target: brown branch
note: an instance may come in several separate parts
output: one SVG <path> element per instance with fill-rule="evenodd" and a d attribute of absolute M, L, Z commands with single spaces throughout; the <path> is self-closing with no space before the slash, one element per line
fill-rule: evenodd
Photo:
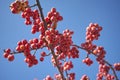
<path fill-rule="evenodd" d="M 62 80 L 66 80 L 63 73 L 60 68 L 59 63 L 58 65 L 58 61 L 55 54 L 53 49 L 52 46 L 49 45 L 49 46 L 51 50 L 51 54 L 52 52 L 53 57 L 55 60 L 56 66 L 62 78 Z M 47 31 L 47 24 L 44 18 L 44 17 L 41 5 L 40 6 L 40 1 L 38 0 L 36 0 L 37 5 L 40 12 L 41 18 L 44 24 L 45 31 L 46 29 Z"/>
<path fill-rule="evenodd" d="M 38 0 L 36 0 L 37 5 L 40 12 L 41 17 L 44 24 L 44 27 L 46 31 L 47 29 L 47 24 L 44 18 L 44 17 L 41 5 L 40 6 L 40 1 Z"/>
<path fill-rule="evenodd" d="M 113 67 L 108 61 L 104 60 L 104 61 L 108 66 L 109 64 L 109 66 L 113 72 L 114 76 L 115 76 L 116 80 L 119 80 L 115 71 Z"/>
<path fill-rule="evenodd" d="M 66 80 L 63 73 L 60 68 L 58 61 L 54 52 L 54 51 L 50 45 L 51 52 L 55 61 L 56 66 L 62 78 L 62 80 Z"/>
<path fill-rule="evenodd" d="M 103 60 L 111 69 L 116 79 L 117 80 L 119 80 L 115 71 L 113 67 L 108 61 L 104 60 Z M 93 52 L 82 47 L 77 45 L 71 45 L 81 49 L 93 54 L 94 56 L 99 57 L 93 53 Z"/>

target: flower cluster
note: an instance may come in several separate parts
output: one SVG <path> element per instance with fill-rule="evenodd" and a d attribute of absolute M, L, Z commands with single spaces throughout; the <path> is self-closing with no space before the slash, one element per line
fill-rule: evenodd
<path fill-rule="evenodd" d="M 93 50 L 98 46 L 94 45 L 91 41 L 87 42 L 86 40 L 86 42 L 81 44 L 81 47 L 89 51 L 92 50 Z"/>
<path fill-rule="evenodd" d="M 38 39 L 34 38 L 34 39 L 29 41 L 29 42 L 26 40 L 19 41 L 17 44 L 19 45 L 16 47 L 16 51 L 21 52 L 23 53 L 25 57 L 24 61 L 28 64 L 29 67 L 33 67 L 31 66 L 38 64 L 38 61 L 35 56 L 31 54 L 31 50 L 37 49 L 40 48 L 38 41 Z"/>
<path fill-rule="evenodd" d="M 94 40 L 98 40 L 99 35 L 100 37 L 100 32 L 102 29 L 103 28 L 96 23 L 90 23 L 88 27 L 86 29 L 86 42 L 82 43 L 81 46 L 84 50 L 86 50 L 88 54 L 94 54 L 97 58 L 96 59 L 100 64 L 101 60 L 102 62 L 105 56 L 106 52 L 102 46 L 98 46 L 94 44 L 93 43 Z M 88 62 L 90 63 L 89 66 L 90 65 L 94 62 L 89 59 L 91 58 L 87 58 L 84 60 L 82 61 L 88 65 Z"/>
<path fill-rule="evenodd" d="M 86 39 L 89 43 L 89 41 L 98 40 L 99 35 L 100 37 L 100 32 L 102 29 L 103 28 L 96 23 L 92 24 L 94 23 L 90 23 L 88 27 L 86 29 Z"/>
<path fill-rule="evenodd" d="M 7 48 L 9 49 L 4 50 L 4 54 L 3 55 L 5 59 L 6 57 L 9 61 L 13 61 L 14 60 L 14 56 L 15 55 L 11 54 L 11 49 Z"/>
<path fill-rule="evenodd" d="M 100 32 L 102 29 L 103 28 L 96 23 L 90 23 L 88 27 L 86 29 L 86 42 L 81 44 L 82 47 L 87 50 L 94 50 L 96 47 L 97 46 L 93 44 L 93 40 L 98 40 L 99 36 L 100 36 Z"/>
<path fill-rule="evenodd" d="M 62 70 L 69 70 L 74 67 L 73 66 L 73 65 L 71 61 L 67 62 L 65 62 L 63 66 L 64 69 Z"/>
<path fill-rule="evenodd" d="M 52 8 L 51 11 L 50 10 L 47 14 L 47 17 L 45 17 L 45 20 L 47 24 L 47 27 L 50 28 L 56 29 L 57 25 L 57 22 L 63 20 L 63 17 L 58 13 L 60 12 L 57 12 L 56 8 Z"/>
<path fill-rule="evenodd" d="M 33 10 L 30 9 L 32 8 L 26 8 L 21 14 L 22 17 L 25 18 L 25 24 L 27 25 L 31 25 L 32 23 L 32 19 L 33 21 L 33 23 L 36 24 L 40 23 L 39 13 L 37 9 Z"/>
<path fill-rule="evenodd" d="M 69 74 L 68 75 L 68 80 L 75 80 L 75 73 L 71 73 Z"/>
<path fill-rule="evenodd" d="M 120 63 L 116 63 L 115 62 L 114 67 L 116 71 L 120 71 Z"/>
<path fill-rule="evenodd" d="M 89 57 L 87 59 L 86 57 L 83 61 L 83 63 L 87 64 L 89 66 L 94 63 L 93 62 Z"/>
<path fill-rule="evenodd" d="M 97 79 L 95 80 L 102 80 L 104 76 L 106 80 L 114 80 L 115 77 L 113 75 L 109 74 L 110 66 L 109 68 L 110 65 L 105 63 L 104 58 L 106 54 L 106 50 L 105 52 L 104 47 L 100 46 L 98 46 L 94 44 L 93 43 L 94 40 L 98 40 L 99 36 L 100 36 L 100 32 L 102 29 L 102 27 L 95 23 L 91 23 L 86 29 L 86 42 L 82 43 L 81 46 L 83 49 L 87 51 L 88 55 L 91 54 L 95 55 L 96 57 L 97 62 L 98 60 L 99 66 L 99 73 L 97 75 Z M 89 57 L 90 56 L 87 56 L 87 58 L 82 61 L 87 64 L 89 67 L 93 62 Z M 116 70 L 119 70 L 118 64 L 116 64 L 114 65 Z"/>
<path fill-rule="evenodd" d="M 22 0 L 24 1 L 17 0 L 10 5 L 10 10 L 11 8 L 12 13 L 17 14 L 24 11 L 26 7 L 27 9 L 28 5 L 29 7 L 28 2 L 29 1 L 25 0 L 26 1 Z"/>
<path fill-rule="evenodd" d="M 67 57 L 70 58 L 79 58 L 79 53 L 78 55 L 79 51 L 77 47 L 71 47 L 73 43 L 72 39 L 73 31 L 71 31 L 67 29 L 68 30 L 65 30 L 61 36 L 60 43 L 60 44 L 55 47 L 56 51 L 56 54 L 60 55 L 58 57 L 58 59 L 63 59 Z"/>
<path fill-rule="evenodd" d="M 115 78 L 113 75 L 109 74 L 110 67 L 104 64 L 100 64 L 99 67 L 99 73 L 97 75 L 97 79 L 95 80 L 102 80 L 104 78 L 107 80 L 114 80 Z"/>
<path fill-rule="evenodd" d="M 97 55 L 96 61 L 97 60 L 99 62 L 104 59 L 106 52 L 104 49 L 105 48 L 101 46 L 97 46 L 93 51 L 93 54 Z"/>

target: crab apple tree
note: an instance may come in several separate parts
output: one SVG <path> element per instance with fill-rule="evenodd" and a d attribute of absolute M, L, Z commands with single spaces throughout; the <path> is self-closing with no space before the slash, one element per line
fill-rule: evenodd
<path fill-rule="evenodd" d="M 89 55 L 93 55 L 98 63 L 99 65 L 98 72 L 96 75 L 96 80 L 104 80 L 102 79 L 109 80 L 119 80 L 116 71 L 120 71 L 120 62 L 113 64 L 113 65 L 109 63 L 109 62 L 105 60 L 105 57 L 107 53 L 103 46 L 99 46 L 95 44 L 94 43 L 95 40 L 99 40 L 100 34 L 103 28 L 98 24 L 96 23 L 91 23 L 87 26 L 86 31 L 86 33 L 85 42 L 82 43 L 77 45 L 73 42 L 72 37 L 74 33 L 74 31 L 67 29 L 62 32 L 62 33 L 58 30 L 57 29 L 58 25 L 57 24 L 63 20 L 63 19 L 62 15 L 58 12 L 56 8 L 50 8 L 52 9 L 48 12 L 46 17 L 44 17 L 44 16 L 41 5 L 39 0 L 36 0 L 36 4 L 32 5 L 29 5 L 29 1 L 27 0 L 16 0 L 10 4 L 10 9 L 13 14 L 21 14 L 21 15 L 24 20 L 24 24 L 26 25 L 30 25 L 31 27 L 31 34 L 35 34 L 37 33 L 39 34 L 38 38 L 34 38 L 29 40 L 26 40 L 26 39 L 18 41 L 17 45 L 15 50 L 11 50 L 10 48 L 6 49 L 3 50 L 4 53 L 3 54 L 4 58 L 11 62 L 15 60 L 15 54 L 19 54 L 24 55 L 24 62 L 28 65 L 26 66 L 31 67 L 36 65 L 40 62 L 43 62 L 44 60 L 47 56 L 51 56 L 51 62 L 53 65 L 58 71 L 58 73 L 55 73 L 54 77 L 49 76 L 51 75 L 45 75 L 47 76 L 43 79 L 46 80 L 76 80 L 75 76 L 76 76 L 75 72 L 69 72 L 70 70 L 74 68 L 73 59 L 81 58 L 80 57 L 80 51 L 82 50 L 86 51 L 86 55 L 87 55 L 83 60 L 82 62 L 88 66 L 90 67 L 94 62 L 89 56 Z M 90 80 L 90 79 L 85 73 L 84 75 L 80 77 L 80 80 Z M 50 53 L 44 52 L 46 51 L 40 52 L 38 53 L 37 51 L 44 48 L 47 48 L 49 52 Z M 37 59 L 35 54 L 39 54 L 39 59 Z M 110 69 L 113 72 L 111 73 L 110 74 Z"/>

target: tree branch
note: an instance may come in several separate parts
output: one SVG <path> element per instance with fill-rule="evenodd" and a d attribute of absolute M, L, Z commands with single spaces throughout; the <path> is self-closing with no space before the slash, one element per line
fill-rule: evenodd
<path fill-rule="evenodd" d="M 37 5 L 40 12 L 40 15 L 44 24 L 45 31 L 46 29 L 47 31 L 47 24 L 44 18 L 44 17 L 41 5 L 40 6 L 40 1 L 38 0 L 36 0 Z"/>
<path fill-rule="evenodd" d="M 104 60 L 103 60 L 111 69 L 116 79 L 117 80 L 119 80 L 115 71 L 113 67 L 108 61 Z M 93 53 L 93 52 L 81 47 L 82 46 L 75 45 L 71 45 L 81 49 L 93 54 L 94 56 L 99 57 Z"/>
<path fill-rule="evenodd" d="M 54 58 L 56 66 L 62 78 L 62 80 L 66 80 L 62 71 L 61 70 L 57 59 L 53 49 L 51 49 L 51 52 Z"/>
<path fill-rule="evenodd" d="M 51 54 L 52 52 L 53 57 L 55 60 L 56 66 L 62 78 L 62 80 L 66 80 L 63 73 L 60 68 L 59 63 L 58 65 L 58 61 L 55 54 L 53 49 L 52 46 L 49 45 L 49 46 L 51 50 Z M 41 5 L 40 6 L 40 1 L 38 0 L 36 0 L 37 5 L 40 12 L 41 18 L 44 24 L 45 31 L 46 29 L 47 31 L 47 24 L 44 18 L 44 17 Z"/>
<path fill-rule="evenodd" d="M 113 67 L 108 61 L 104 60 L 104 61 L 108 66 L 109 64 L 109 66 L 113 72 L 114 76 L 115 76 L 116 80 L 119 80 L 115 71 Z"/>

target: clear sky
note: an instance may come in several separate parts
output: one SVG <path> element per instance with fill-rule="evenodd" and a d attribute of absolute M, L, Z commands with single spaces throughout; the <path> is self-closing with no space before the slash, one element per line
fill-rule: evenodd
<path fill-rule="evenodd" d="M 102 30 L 101 35 L 98 41 L 95 41 L 96 44 L 104 46 L 106 51 L 107 51 L 106 60 L 107 60 L 111 63 L 120 62 L 120 0 L 40 0 L 43 8 L 44 13 L 45 17 L 47 13 L 52 7 L 56 7 L 57 9 L 63 17 L 64 18 L 62 22 L 61 23 L 60 21 L 57 29 L 59 29 L 61 33 L 64 29 L 68 29 L 73 30 L 75 34 L 74 33 L 73 39 L 74 43 L 79 45 L 83 42 L 85 41 L 85 34 L 86 28 L 89 24 L 90 22 L 97 23 L 103 27 L 103 32 Z M 0 48 L 4 49 L 7 48 L 15 49 L 15 48 L 17 44 L 16 44 L 19 40 L 26 39 L 28 40 L 38 36 L 38 34 L 34 35 L 33 36 L 30 32 L 31 27 L 29 26 L 27 27 L 24 23 L 24 19 L 22 19 L 20 15 L 21 14 L 17 15 L 12 14 L 9 8 L 9 5 L 15 0 L 1 0 L 0 3 Z M 24 56 L 20 54 L 16 55 L 15 56 L 15 61 L 10 63 L 5 59 L 3 57 L 3 52 L 4 51 L 0 50 L 0 80 L 33 80 L 35 77 L 39 80 L 41 80 L 48 74 L 52 76 L 56 73 L 58 73 L 55 68 L 54 69 L 50 62 L 50 57 L 45 58 L 45 61 L 41 63 L 41 62 L 36 66 L 31 67 L 33 68 L 28 68 L 26 64 L 23 60 L 24 60 Z M 98 65 L 96 61 L 94 61 L 95 65 L 94 63 L 91 67 L 89 67 L 82 63 L 82 59 L 84 59 L 86 55 L 85 51 L 80 50 L 80 58 L 75 60 L 73 60 L 74 64 L 75 65 L 73 70 L 70 71 L 72 72 L 76 72 L 76 80 L 80 80 L 79 79 L 83 74 L 87 74 L 91 79 L 91 80 L 95 80 L 98 67 Z M 34 4 L 36 0 L 29 0 L 30 4 Z M 39 60 L 39 55 L 40 51 L 39 50 L 37 55 Z M 96 59 L 92 56 L 90 56 L 92 60 Z M 117 72 L 119 78 L 120 80 L 120 71 L 119 73 Z"/>

